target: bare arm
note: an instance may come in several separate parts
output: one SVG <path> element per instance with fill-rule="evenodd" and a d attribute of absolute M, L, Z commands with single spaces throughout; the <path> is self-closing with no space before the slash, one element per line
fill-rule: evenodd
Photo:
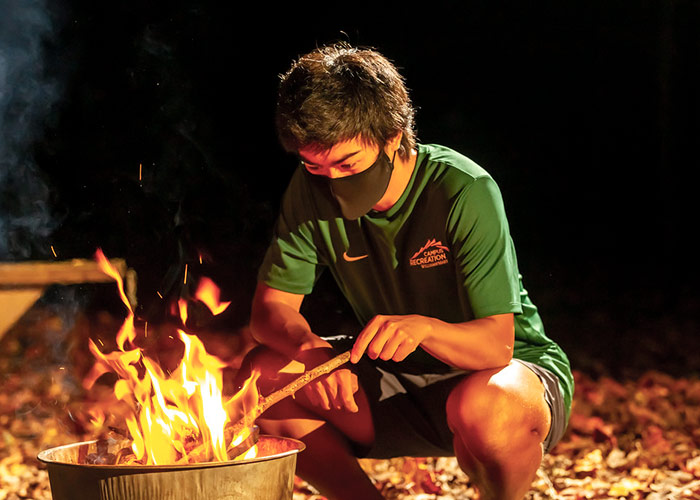
<path fill-rule="evenodd" d="M 428 352 L 445 363 L 464 369 L 484 369 L 507 365 L 512 358 L 514 339 L 514 321 L 512 313 L 481 318 L 458 324 L 452 324 L 440 322 L 439 326 L 428 335 L 421 345 Z"/>
<path fill-rule="evenodd" d="M 419 346 L 436 358 L 452 366 L 467 370 L 479 370 L 507 365 L 512 357 L 514 338 L 513 313 L 490 316 L 461 323 L 447 323 L 435 318 L 417 315 L 393 316 L 377 316 L 370 321 L 360 334 L 354 346 L 351 361 L 357 362 L 365 351 L 373 359 L 380 358 L 386 360 L 402 361 Z"/>
<path fill-rule="evenodd" d="M 315 367 L 328 360 L 336 354 L 329 343 L 313 333 L 308 323 L 299 311 L 305 296 L 281 291 L 270 287 L 263 283 L 259 283 L 254 296 L 251 315 L 251 331 L 254 339 L 268 347 L 304 364 L 307 370 Z M 343 408 L 352 412 L 359 411 L 353 395 L 359 390 L 357 378 L 350 370 L 341 368 L 305 386 L 303 390 L 312 404 L 327 410 L 331 408 Z"/>
<path fill-rule="evenodd" d="M 304 296 L 274 289 L 261 282 L 257 286 L 253 300 L 250 326 L 253 337 L 259 342 L 287 356 L 291 359 L 296 359 L 301 351 L 322 347 L 330 347 L 330 345 L 312 332 L 310 327 L 304 317 L 299 312 Z"/>

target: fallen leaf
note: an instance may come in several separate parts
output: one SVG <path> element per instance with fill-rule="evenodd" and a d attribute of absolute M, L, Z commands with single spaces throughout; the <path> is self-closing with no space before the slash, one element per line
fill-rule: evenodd
<path fill-rule="evenodd" d="M 616 497 L 624 496 L 625 497 L 634 492 L 644 489 L 646 485 L 632 478 L 622 478 L 621 480 L 612 484 L 608 491 L 608 495 Z"/>

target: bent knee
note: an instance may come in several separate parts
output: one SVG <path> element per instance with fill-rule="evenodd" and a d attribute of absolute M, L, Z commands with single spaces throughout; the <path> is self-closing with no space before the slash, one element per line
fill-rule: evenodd
<path fill-rule="evenodd" d="M 448 399 L 446 409 L 448 424 L 453 433 L 477 456 L 488 456 L 538 445 L 543 442 L 548 432 L 550 420 L 549 408 L 544 398 L 544 389 L 536 375 L 520 364 L 513 368 L 513 363 L 505 368 L 477 372 L 466 378 L 452 390 Z"/>
<path fill-rule="evenodd" d="M 497 436 L 503 435 L 510 426 L 517 423 L 513 421 L 517 418 L 518 412 L 513 411 L 509 402 L 507 391 L 502 387 L 489 381 L 489 376 L 481 372 L 477 372 L 464 380 L 451 391 L 446 404 L 446 411 L 449 429 L 464 441 L 474 444 L 485 443 L 492 440 Z"/>

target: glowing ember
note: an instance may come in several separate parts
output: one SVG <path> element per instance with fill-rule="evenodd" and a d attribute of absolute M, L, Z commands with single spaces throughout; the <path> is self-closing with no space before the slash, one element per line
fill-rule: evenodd
<path fill-rule="evenodd" d="M 232 439 L 226 439 L 226 429 L 232 418 L 238 419 L 258 403 L 258 395 L 255 382 L 258 375 L 254 373 L 240 391 L 226 402 L 222 395 L 223 380 L 222 371 L 226 364 L 215 356 L 208 354 L 199 338 L 178 329 L 179 340 L 184 344 L 184 352 L 179 365 L 167 375 L 156 360 L 149 358 L 134 342 L 137 336 L 134 324 L 134 314 L 124 292 L 121 277 L 99 249 L 96 255 L 100 268 L 117 282 L 120 295 L 128 310 L 128 315 L 117 336 L 118 351 L 103 354 L 94 342 L 90 341 L 90 350 L 96 358 L 96 363 L 83 382 L 90 389 L 100 376 L 108 372 L 115 372 L 119 378 L 114 387 L 114 396 L 127 407 L 125 422 L 132 440 L 131 450 L 133 454 L 129 463 L 160 465 L 208 460 L 223 461 L 228 460 L 228 450 L 248 438 L 250 431 L 247 427 Z M 219 303 L 219 289 L 209 280 L 204 280 L 197 297 L 216 314 L 226 309 L 228 305 Z M 187 320 L 187 303 L 180 300 L 179 307 L 183 326 Z M 97 425 L 104 422 L 105 416 L 95 409 L 90 416 Z M 253 458 L 257 450 L 254 446 L 242 456 L 233 458 Z"/>

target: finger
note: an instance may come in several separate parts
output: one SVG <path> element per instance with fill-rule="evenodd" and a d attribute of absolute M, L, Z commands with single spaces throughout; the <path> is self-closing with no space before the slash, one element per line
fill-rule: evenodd
<path fill-rule="evenodd" d="M 318 389 L 317 393 L 321 402 L 320 407 L 326 410 L 331 410 L 330 398 L 325 386 L 322 382 L 317 384 Z"/>
<path fill-rule="evenodd" d="M 359 381 L 358 377 L 354 372 L 350 372 L 351 374 L 351 387 L 353 395 L 359 391 Z"/>
<path fill-rule="evenodd" d="M 353 346 L 351 354 L 351 363 L 357 363 L 365 352 L 368 346 L 374 337 L 378 329 L 384 321 L 383 317 L 378 315 L 368 322 L 366 326 L 358 336 Z"/>
<path fill-rule="evenodd" d="M 396 325 L 391 321 L 385 321 L 378 330 L 374 337 L 367 348 L 367 354 L 372 359 L 377 359 L 388 342 L 396 332 Z"/>
<path fill-rule="evenodd" d="M 315 406 L 320 406 L 320 401 L 318 397 L 314 388 L 310 384 L 305 386 L 302 390 L 304 394 L 310 405 Z"/>
<path fill-rule="evenodd" d="M 339 391 L 337 379 L 337 375 L 334 373 L 322 379 L 323 386 L 328 397 L 329 405 L 328 409 L 332 408 L 341 409 L 342 405 L 338 402 L 338 391 Z"/>
<path fill-rule="evenodd" d="M 410 354 L 416 350 L 418 343 L 413 337 L 407 336 L 397 349 L 392 358 L 393 361 L 398 362 L 402 361 Z"/>
<path fill-rule="evenodd" d="M 378 356 L 383 360 L 388 360 L 393 359 L 395 355 L 397 350 L 407 338 L 407 336 L 404 332 L 397 328 L 393 328 L 394 331 L 392 335 L 390 335 Z"/>
<path fill-rule="evenodd" d="M 340 389 L 338 394 L 339 400 L 344 408 L 354 413 L 360 411 L 355 401 L 354 394 L 359 390 L 359 386 L 357 376 L 349 370 L 342 370 L 342 373 L 339 373 L 339 378 L 341 382 L 339 386 Z"/>
<path fill-rule="evenodd" d="M 330 409 L 329 399 L 325 388 L 322 383 L 318 381 L 308 386 L 315 396 L 315 400 L 314 405 L 323 409 L 328 410 Z"/>

